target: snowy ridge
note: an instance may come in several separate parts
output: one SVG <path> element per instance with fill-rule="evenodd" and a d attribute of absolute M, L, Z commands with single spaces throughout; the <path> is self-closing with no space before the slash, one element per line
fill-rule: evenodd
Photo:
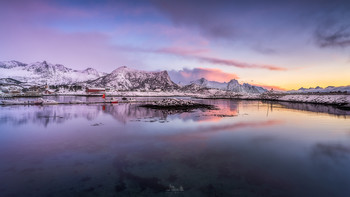
<path fill-rule="evenodd" d="M 0 78 L 0 85 L 4 84 L 8 84 L 17 85 L 23 83 L 19 81 L 14 79 L 8 78 Z"/>
<path fill-rule="evenodd" d="M 236 79 L 234 79 L 230 80 L 227 84 L 226 82 L 222 83 L 214 81 L 209 81 L 204 78 L 201 78 L 201 79 L 194 81 L 191 82 L 189 86 L 183 88 L 186 89 L 191 89 L 192 86 L 196 91 L 199 87 L 202 88 L 216 89 L 241 93 L 262 93 L 267 91 L 267 90 L 263 88 L 258 86 L 254 86 L 247 83 L 240 84 Z"/>
<path fill-rule="evenodd" d="M 16 80 L 34 85 L 41 85 L 46 84 L 55 85 L 64 84 L 68 84 L 90 80 L 95 79 L 104 75 L 104 73 L 97 72 L 95 69 L 89 68 L 83 71 L 74 70 L 59 64 L 51 64 L 46 62 L 46 61 L 27 64 L 16 61 L 5 61 L 0 63 L 0 78 L 11 78 Z"/>
<path fill-rule="evenodd" d="M 314 88 L 310 87 L 311 88 L 303 88 L 303 87 L 297 90 L 292 90 L 287 92 L 290 93 L 322 93 L 339 92 L 350 92 L 350 85 L 346 86 L 341 86 L 337 87 L 333 86 L 329 86 L 325 88 L 322 88 L 318 86 Z"/>
<path fill-rule="evenodd" d="M 167 72 L 168 71 L 154 72 L 150 72 L 137 70 L 129 68 L 125 66 L 116 69 L 111 73 L 97 79 L 87 82 L 87 85 L 98 87 L 112 87 L 116 90 L 124 90 L 122 91 L 131 90 L 142 90 L 146 91 L 151 90 L 172 90 L 177 89 L 180 87 L 171 80 Z"/>
<path fill-rule="evenodd" d="M 195 84 L 203 88 L 209 88 L 218 89 L 222 89 L 222 90 L 226 89 L 228 84 L 226 82 L 222 83 L 214 81 L 208 81 L 207 79 L 203 78 L 190 82 L 190 84 Z"/>
<path fill-rule="evenodd" d="M 326 95 L 318 94 L 311 95 L 303 94 L 262 94 L 258 96 L 257 95 L 257 99 L 269 100 L 282 101 L 294 102 L 307 103 L 331 104 L 336 105 L 342 105 L 346 107 L 350 107 L 350 95 L 342 94 L 324 94 Z"/>

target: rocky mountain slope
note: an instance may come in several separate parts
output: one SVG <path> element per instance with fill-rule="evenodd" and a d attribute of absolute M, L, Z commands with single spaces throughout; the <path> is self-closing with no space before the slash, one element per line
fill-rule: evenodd
<path fill-rule="evenodd" d="M 186 87 L 184 87 L 184 89 L 188 89 L 192 87 L 198 90 L 198 87 L 204 88 L 217 89 L 235 92 L 241 93 L 262 93 L 268 91 L 262 87 L 251 85 L 247 83 L 240 84 L 237 80 L 233 79 L 228 82 L 229 83 L 226 82 L 222 83 L 214 81 L 209 81 L 204 78 L 201 78 L 201 79 L 194 81 L 192 81 L 190 85 Z"/>
<path fill-rule="evenodd" d="M 75 70 L 71 69 L 59 64 L 51 64 L 46 62 L 46 61 L 29 64 L 22 63 L 17 61 L 4 61 L 0 63 L 0 78 L 9 78 L 23 82 L 35 85 L 42 85 L 47 83 L 51 85 L 68 84 L 90 80 L 95 79 L 106 74 L 99 72 L 93 68 L 89 68 L 82 71 Z"/>
<path fill-rule="evenodd" d="M 28 64 L 16 61 L 5 61 L 0 63 L 0 82 L 4 84 L 17 84 L 22 82 L 28 85 L 42 85 L 47 84 L 52 85 L 75 84 L 91 87 L 110 87 L 115 90 L 120 91 L 167 91 L 176 90 L 199 93 L 211 89 L 217 89 L 225 91 L 241 93 L 262 93 L 268 90 L 261 87 L 251 85 L 247 83 L 240 84 L 237 80 L 233 79 L 228 82 L 222 83 L 214 81 L 209 81 L 204 78 L 191 82 L 190 84 L 182 87 L 171 80 L 167 72 L 168 71 L 154 72 L 150 72 L 137 70 L 125 67 L 120 67 L 108 74 L 99 72 L 93 68 L 89 68 L 80 71 L 71 69 L 59 64 L 51 64 L 45 61 Z"/>
<path fill-rule="evenodd" d="M 318 86 L 314 88 L 310 87 L 311 88 L 303 88 L 303 87 L 297 90 L 292 90 L 287 92 L 290 93 L 331 93 L 346 92 L 350 93 L 350 85 L 348 86 L 341 86 L 337 87 L 333 86 L 329 86 L 325 88 L 322 88 Z"/>
<path fill-rule="evenodd" d="M 214 81 L 208 81 L 207 79 L 203 78 L 190 82 L 190 84 L 195 84 L 203 88 L 210 88 L 217 89 L 221 89 L 223 90 L 227 88 L 227 84 L 226 82 L 222 83 Z"/>
<path fill-rule="evenodd" d="M 100 87 L 112 87 L 116 90 L 124 90 L 122 91 L 131 90 L 140 90 L 144 91 L 153 90 L 170 90 L 177 89 L 180 87 L 171 80 L 167 72 L 168 71 L 154 72 L 149 72 L 132 69 L 125 67 L 120 67 L 109 74 L 94 80 L 88 81 L 87 85 L 91 86 Z"/>

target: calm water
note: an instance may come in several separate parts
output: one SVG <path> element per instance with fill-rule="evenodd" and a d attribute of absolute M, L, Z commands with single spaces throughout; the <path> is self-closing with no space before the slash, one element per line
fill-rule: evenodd
<path fill-rule="evenodd" d="M 199 110 L 189 113 L 176 113 L 139 108 L 137 104 L 99 105 L 20 106 L 0 106 L 0 196 L 172 196 L 343 196 L 350 196 L 350 112 L 327 106 L 317 105 L 282 103 L 265 103 L 256 101 L 204 100 L 202 102 L 216 104 L 221 109 L 214 111 L 203 111 Z M 170 184 L 178 188 L 182 185 L 184 192 L 166 192 Z"/>

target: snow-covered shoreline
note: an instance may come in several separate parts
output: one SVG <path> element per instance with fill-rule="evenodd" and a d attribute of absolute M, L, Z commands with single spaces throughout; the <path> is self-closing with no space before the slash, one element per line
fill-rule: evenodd
<path fill-rule="evenodd" d="M 108 97 L 188 97 L 204 99 L 228 99 L 251 100 L 262 100 L 279 101 L 288 102 L 309 103 L 320 104 L 335 105 L 342 106 L 346 108 L 350 108 L 350 94 L 296 94 L 274 93 L 253 94 L 245 93 L 237 93 L 218 90 L 214 90 L 216 91 L 211 91 L 196 93 L 176 91 L 172 91 L 166 92 L 167 91 L 153 92 L 132 91 L 116 92 L 107 92 L 104 94 Z M 50 94 L 45 94 L 42 96 L 88 96 L 86 97 L 95 96 L 102 96 L 102 93 L 98 94 L 88 94 L 82 91 L 76 92 L 65 92 Z"/>
<path fill-rule="evenodd" d="M 189 97 L 207 99 L 229 99 L 252 100 L 264 100 L 279 101 L 290 102 L 309 103 L 320 104 L 337 105 L 341 105 L 345 107 L 350 107 L 350 95 L 346 94 L 249 94 L 227 93 L 220 92 L 213 92 L 209 94 L 194 93 L 174 92 L 132 92 L 108 93 L 105 95 L 109 96 L 132 97 Z M 61 95 L 77 95 L 75 94 L 58 94 Z M 86 96 L 99 96 L 97 95 L 84 95 Z M 80 96 L 85 96 L 83 95 L 80 94 Z"/>
<path fill-rule="evenodd" d="M 312 103 L 321 104 L 343 105 L 346 105 L 350 107 L 350 95 L 341 94 L 339 95 L 312 95 L 298 94 L 296 95 L 292 94 L 287 94 L 289 95 L 275 96 L 267 96 L 261 95 L 262 99 L 269 100 L 285 101 L 292 102 Z"/>
<path fill-rule="evenodd" d="M 279 101 L 288 102 L 307 103 L 320 104 L 335 105 L 342 106 L 346 108 L 350 108 L 350 95 L 348 94 L 273 94 L 266 93 L 262 94 L 228 94 L 206 95 L 201 95 L 196 98 L 211 99 L 228 99 L 251 100 L 260 100 Z"/>

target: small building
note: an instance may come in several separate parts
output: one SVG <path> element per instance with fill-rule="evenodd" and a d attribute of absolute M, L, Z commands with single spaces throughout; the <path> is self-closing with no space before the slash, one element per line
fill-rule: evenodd
<path fill-rule="evenodd" d="M 86 88 L 86 93 L 105 93 L 106 89 L 104 88 Z"/>

